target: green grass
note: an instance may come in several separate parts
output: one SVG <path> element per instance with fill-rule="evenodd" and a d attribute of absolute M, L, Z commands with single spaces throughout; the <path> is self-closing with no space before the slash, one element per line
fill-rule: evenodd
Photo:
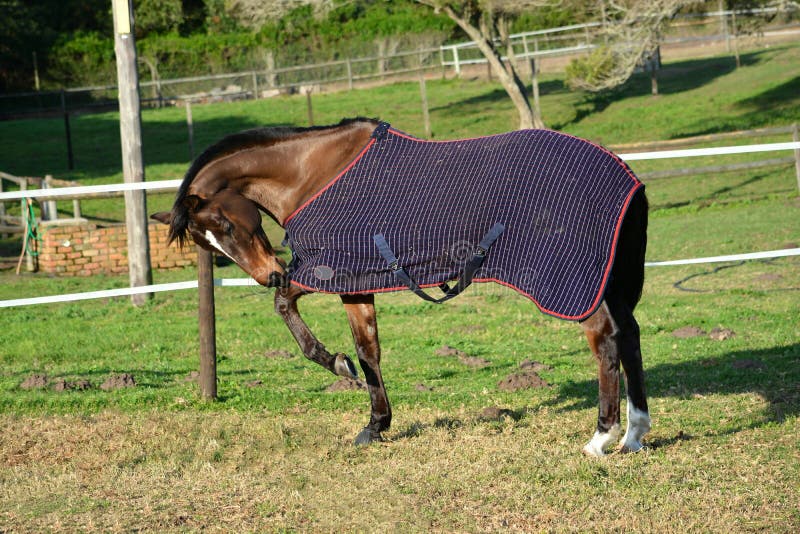
<path fill-rule="evenodd" d="M 367 393 L 324 391 L 336 378 L 304 358 L 273 309 L 270 289 L 228 288 L 216 290 L 219 402 L 202 402 L 187 375 L 197 368 L 197 307 L 195 291 L 161 293 L 140 309 L 121 299 L 0 310 L 0 530 L 27 531 L 55 530 L 438 531 L 636 531 L 795 532 L 799 529 L 800 325 L 798 318 L 800 259 L 784 258 L 736 264 L 650 268 L 638 311 L 653 426 L 646 453 L 593 460 L 578 453 L 592 432 L 597 408 L 596 370 L 579 327 L 541 315 L 528 300 L 496 285 L 478 284 L 450 304 L 436 308 L 405 292 L 377 297 L 384 375 L 395 415 L 389 443 L 355 450 L 350 441 L 368 419 Z M 611 98 L 591 99 L 565 91 L 558 77 L 544 80 L 545 115 L 550 125 L 609 144 L 789 123 L 798 120 L 799 47 L 779 47 L 749 54 L 742 69 L 732 70 L 730 57 L 668 65 L 661 80 L 662 96 L 651 98 L 647 79 L 638 79 Z M 662 260 L 799 246 L 800 202 L 792 166 L 748 172 L 654 180 L 646 185 L 651 204 L 648 260 Z M 64 172 L 57 121 L 0 123 L 0 169 L 17 174 L 54 174 L 91 183 L 119 180 L 115 115 L 75 117 L 81 136 L 76 173 Z M 498 132 L 514 128 L 514 114 L 495 86 L 476 80 L 429 82 L 434 135 L 445 138 Z M 420 135 L 417 85 L 400 84 L 315 98 L 315 116 L 321 124 L 352 115 L 377 115 L 412 133 Z M 287 99 L 195 107 L 198 146 L 243 127 L 305 121 L 304 99 Z M 150 180 L 180 177 L 187 163 L 182 109 L 145 111 L 145 151 Z M 56 278 L 40 275 L 16 275 L 0 272 L 0 299 L 124 287 L 126 277 Z M 347 320 L 336 296 L 312 295 L 299 302 L 308 324 L 331 351 L 353 352 Z M 496 386 L 526 358 L 551 366 L 540 374 L 552 387 L 508 393 Z M 86 391 L 22 390 L 19 385 L 34 372 L 57 378 L 90 380 L 94 387 Z M 671 332 L 685 326 L 733 329 L 732 339 L 676 338 Z M 480 370 L 434 353 L 447 344 L 490 362 Z M 133 373 L 137 387 L 103 392 L 98 387 L 111 373 Z M 86 210 L 99 218 L 118 219 L 121 201 L 86 202 Z M 156 283 L 193 279 L 194 269 L 155 273 Z M 484 422 L 478 414 L 489 405 L 509 409 L 512 416 Z M 245 276 L 236 266 L 216 268 L 217 277 Z M 150 212 L 169 205 L 169 195 L 150 198 Z M 640 162 L 634 170 L 654 170 L 673 163 Z M 272 242 L 280 239 L 279 229 L 268 227 Z M 273 357 L 281 349 L 294 357 Z"/>

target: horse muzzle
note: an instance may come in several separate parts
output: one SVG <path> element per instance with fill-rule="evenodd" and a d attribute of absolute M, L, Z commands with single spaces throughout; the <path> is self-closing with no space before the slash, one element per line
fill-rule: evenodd
<path fill-rule="evenodd" d="M 265 287 L 272 287 L 285 288 L 289 286 L 289 279 L 285 273 L 281 273 L 277 271 L 273 271 L 269 276 Z"/>

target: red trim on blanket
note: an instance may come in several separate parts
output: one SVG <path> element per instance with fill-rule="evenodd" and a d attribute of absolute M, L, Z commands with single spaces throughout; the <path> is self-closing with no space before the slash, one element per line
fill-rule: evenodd
<path fill-rule="evenodd" d="M 357 156 L 335 177 L 319 191 L 306 201 L 286 218 L 281 225 L 285 227 L 286 224 L 303 209 L 315 200 L 327 190 L 331 187 L 359 161 L 372 146 L 376 142 L 376 138 L 372 138 Z"/>

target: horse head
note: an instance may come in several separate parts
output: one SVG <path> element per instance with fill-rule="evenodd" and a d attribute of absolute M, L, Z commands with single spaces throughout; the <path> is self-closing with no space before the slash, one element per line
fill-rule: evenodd
<path fill-rule="evenodd" d="M 237 264 L 260 284 L 269 287 L 284 287 L 288 285 L 285 262 L 277 257 L 261 225 L 261 214 L 256 203 L 246 198 L 233 189 L 224 189 L 206 198 L 192 194 L 186 196 L 174 205 L 172 211 L 153 214 L 152 218 L 170 226 L 170 243 L 177 238 L 182 246 L 186 242 L 188 233 L 196 244 L 207 250 L 225 255 Z"/>

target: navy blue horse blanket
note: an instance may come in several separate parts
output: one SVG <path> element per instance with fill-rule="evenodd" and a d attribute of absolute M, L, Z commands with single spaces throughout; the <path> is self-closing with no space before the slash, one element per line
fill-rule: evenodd
<path fill-rule="evenodd" d="M 288 272 L 292 284 L 309 290 L 339 294 L 384 292 L 408 289 L 408 285 L 399 280 L 376 244 L 375 235 L 383 235 L 399 264 L 420 287 L 433 287 L 457 279 L 487 231 L 498 226 L 504 229 L 490 248 L 473 281 L 496 282 L 514 289 L 533 300 L 543 312 L 565 319 L 578 320 L 588 317 L 601 302 L 613 261 L 621 224 L 634 193 L 643 186 L 623 161 L 605 149 L 582 139 L 548 130 L 527 130 L 473 139 L 437 142 L 416 139 L 381 122 L 360 154 L 320 191 L 285 220 L 285 229 L 294 256 Z"/>

